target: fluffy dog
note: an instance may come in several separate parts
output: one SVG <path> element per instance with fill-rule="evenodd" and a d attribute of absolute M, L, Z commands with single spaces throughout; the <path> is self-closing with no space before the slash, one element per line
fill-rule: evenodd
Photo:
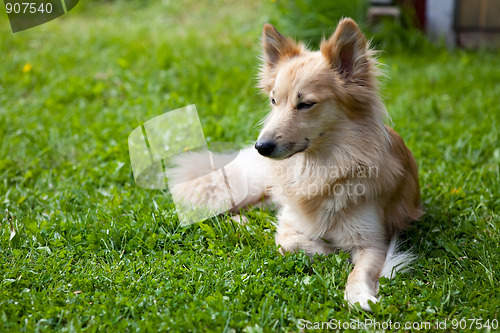
<path fill-rule="evenodd" d="M 188 154 L 177 161 L 180 167 L 169 173 L 176 185 L 171 189 L 175 196 L 197 206 L 213 207 L 222 205 L 221 193 L 229 188 L 234 193 L 245 193 L 244 198 L 232 207 L 234 211 L 268 197 L 280 206 L 276 239 L 281 254 L 303 249 L 310 256 L 316 253 L 325 254 L 341 249 L 350 253 L 354 268 L 347 279 L 345 298 L 351 306 L 358 302 L 362 309 L 370 310 L 369 301 L 377 302 L 378 282 L 380 275 L 391 276 L 396 269 L 408 263 L 412 255 L 395 252 L 395 235 L 422 215 L 417 166 L 411 153 L 397 133 L 383 123 L 388 113 L 378 94 L 377 81 L 377 63 L 365 37 L 355 22 L 348 18 L 340 21 L 333 35 L 322 42 L 319 51 L 309 51 L 304 45 L 282 35 L 270 24 L 264 25 L 262 41 L 263 51 L 263 63 L 260 74 L 260 88 L 269 96 L 271 110 L 254 147 L 243 150 L 237 158 L 227 165 L 224 173 L 211 172 L 210 164 L 202 166 L 197 154 Z"/>

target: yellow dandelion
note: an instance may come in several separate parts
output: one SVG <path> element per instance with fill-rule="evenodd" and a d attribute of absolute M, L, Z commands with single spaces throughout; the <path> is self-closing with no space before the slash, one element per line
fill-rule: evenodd
<path fill-rule="evenodd" d="M 31 71 L 33 67 L 32 66 L 29 62 L 27 63 L 23 66 L 22 71 L 23 73 L 27 73 Z"/>
<path fill-rule="evenodd" d="M 461 186 L 460 188 L 456 189 L 458 188 L 454 188 L 449 192 L 452 194 L 457 194 L 461 193 L 462 189 Z"/>

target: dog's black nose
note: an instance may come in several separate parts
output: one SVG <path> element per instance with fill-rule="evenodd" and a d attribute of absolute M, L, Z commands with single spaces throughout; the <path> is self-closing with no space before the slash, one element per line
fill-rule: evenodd
<path fill-rule="evenodd" d="M 266 156 L 266 157 L 270 156 L 275 149 L 276 148 L 276 144 L 274 141 L 266 139 L 260 139 L 256 142 L 255 147 L 261 155 Z"/>

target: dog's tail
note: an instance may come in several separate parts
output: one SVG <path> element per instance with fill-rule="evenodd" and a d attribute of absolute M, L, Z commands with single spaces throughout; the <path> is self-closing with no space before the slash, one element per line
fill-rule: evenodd
<path fill-rule="evenodd" d="M 405 272 L 410 270 L 412 262 L 418 257 L 410 251 L 399 251 L 398 249 L 400 245 L 396 235 L 392 239 L 388 251 L 382 271 L 380 275 L 392 279 L 397 272 Z"/>

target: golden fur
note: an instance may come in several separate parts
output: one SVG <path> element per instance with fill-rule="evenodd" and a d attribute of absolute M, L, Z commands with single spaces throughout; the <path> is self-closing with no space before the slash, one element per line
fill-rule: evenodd
<path fill-rule="evenodd" d="M 231 190 L 237 192 L 243 183 L 248 194 L 234 209 L 258 202 L 265 195 L 269 195 L 280 207 L 276 240 L 281 253 L 302 249 L 309 255 L 341 249 L 350 252 L 354 267 L 346 284 L 345 297 L 349 304 L 359 303 L 364 310 L 371 310 L 368 301 L 377 302 L 378 280 L 382 274 L 391 275 L 394 267 L 409 260 L 408 256 L 394 253 L 394 240 L 397 232 L 406 228 L 411 220 L 418 219 L 421 215 L 417 166 L 415 160 L 399 135 L 384 124 L 386 110 L 378 94 L 376 61 L 366 39 L 354 21 L 343 18 L 332 36 L 321 43 L 320 51 L 309 51 L 303 45 L 281 35 L 273 26 L 266 24 L 263 31 L 263 61 L 259 84 L 264 93 L 270 96 L 272 109 L 266 120 L 256 145 L 262 156 L 252 148 L 244 150 L 226 169 L 227 176 L 232 180 Z M 206 189 L 221 188 L 223 182 L 220 174 L 214 173 L 198 180 L 183 183 L 172 191 L 185 200 L 198 205 L 217 205 L 220 196 Z M 200 168 L 200 163 L 185 163 L 181 169 L 184 179 L 194 179 Z"/>

